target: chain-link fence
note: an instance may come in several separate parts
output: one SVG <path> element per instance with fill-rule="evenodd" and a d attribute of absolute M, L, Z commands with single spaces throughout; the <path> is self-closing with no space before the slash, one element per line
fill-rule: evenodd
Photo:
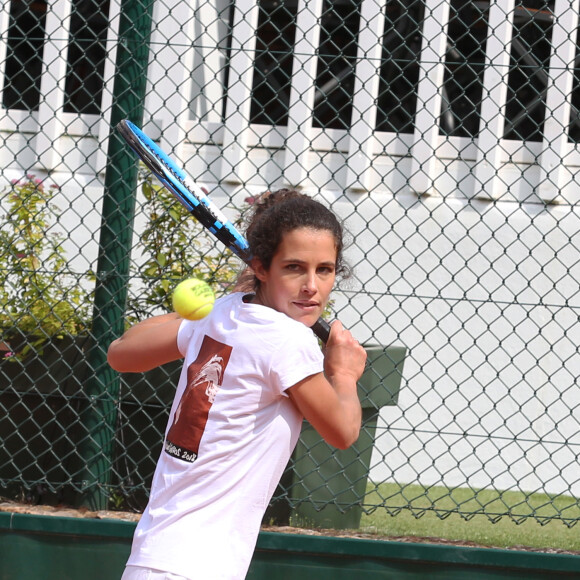
<path fill-rule="evenodd" d="M 177 280 L 196 274 L 225 292 L 237 269 L 163 194 L 114 133 L 115 123 L 129 116 L 175 156 L 234 219 L 242 213 L 250 196 L 282 186 L 298 186 L 332 206 L 344 219 L 353 239 L 347 255 L 356 275 L 334 294 L 333 311 L 369 349 L 371 364 L 360 386 L 364 409 L 363 433 L 354 449 L 337 453 L 320 442 L 307 426 L 267 516 L 282 521 L 294 512 L 307 520 L 343 518 L 356 527 L 361 511 L 461 513 L 466 517 L 558 519 L 570 526 L 578 521 L 580 489 L 580 357 L 579 154 L 580 63 L 577 0 L 479 2 L 422 0 L 331 0 L 185 2 L 181 0 L 11 0 L 0 7 L 1 147 L 0 317 L 3 355 L 0 365 L 0 483 L 4 494 L 41 501 L 62 500 L 140 509 L 145 502 L 178 371 L 172 367 L 121 378 L 106 365 L 105 350 L 126 324 L 167 307 L 167 294 Z M 481 493 L 497 489 L 499 498 L 490 509 Z M 469 489 L 470 508 L 454 492 Z M 514 506 L 504 494 L 521 492 Z"/>

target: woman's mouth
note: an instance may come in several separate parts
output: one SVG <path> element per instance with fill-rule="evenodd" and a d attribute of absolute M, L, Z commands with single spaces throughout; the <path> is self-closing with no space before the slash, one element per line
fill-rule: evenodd
<path fill-rule="evenodd" d="M 311 311 L 319 308 L 319 303 L 316 301 L 304 300 L 306 301 L 294 301 L 293 304 L 300 309 L 306 312 L 310 312 Z"/>

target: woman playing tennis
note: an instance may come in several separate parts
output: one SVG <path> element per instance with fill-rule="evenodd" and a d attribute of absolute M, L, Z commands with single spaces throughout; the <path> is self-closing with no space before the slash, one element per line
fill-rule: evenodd
<path fill-rule="evenodd" d="M 323 353 L 311 328 L 324 310 L 337 277 L 344 274 L 342 226 L 327 207 L 296 191 L 283 190 L 264 196 L 255 205 L 246 233 L 252 254 L 251 284 L 239 284 L 240 291 L 218 299 L 210 315 L 199 321 L 182 320 L 175 314 L 160 315 L 137 324 L 109 346 L 108 363 L 120 372 L 142 372 L 177 359 L 185 359 L 171 412 L 162 450 L 153 479 L 149 503 L 137 527 L 123 579 L 241 580 L 246 577 L 264 513 L 300 435 L 302 421 L 305 417 L 328 443 L 344 450 L 357 440 L 362 419 L 356 384 L 365 367 L 366 352 L 338 320 L 334 322 Z"/>

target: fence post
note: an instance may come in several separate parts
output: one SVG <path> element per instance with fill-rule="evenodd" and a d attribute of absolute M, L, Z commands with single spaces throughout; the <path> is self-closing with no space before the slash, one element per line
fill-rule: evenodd
<path fill-rule="evenodd" d="M 81 417 L 87 435 L 79 450 L 85 466 L 82 478 L 83 495 L 81 503 L 92 509 L 106 509 L 109 495 L 107 488 L 110 480 L 120 378 L 107 364 L 106 351 L 109 344 L 122 333 L 128 282 L 137 178 L 137 168 L 134 157 L 115 130 L 116 124 L 127 117 L 141 126 L 143 117 L 153 5 L 154 0 L 122 0 L 120 8 L 119 34 L 111 114 L 111 129 L 108 148 L 108 162 L 106 170 L 94 304 L 92 331 L 93 343 L 87 357 L 92 373 L 85 390 L 89 400 L 88 409 Z"/>

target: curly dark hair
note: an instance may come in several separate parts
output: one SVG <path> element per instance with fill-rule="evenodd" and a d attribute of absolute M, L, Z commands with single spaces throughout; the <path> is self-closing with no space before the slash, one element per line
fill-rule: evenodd
<path fill-rule="evenodd" d="M 255 201 L 247 221 L 246 235 L 252 255 L 260 260 L 265 269 L 269 269 L 273 258 L 282 240 L 284 234 L 300 228 L 306 228 L 329 231 L 334 237 L 337 255 L 336 262 L 336 275 L 345 278 L 349 276 L 350 270 L 343 259 L 344 241 L 344 230 L 342 225 L 335 214 L 329 209 L 309 196 L 292 189 L 281 189 L 274 192 L 266 192 Z M 259 282 L 255 277 L 253 281 L 255 287 L 259 287 Z"/>

